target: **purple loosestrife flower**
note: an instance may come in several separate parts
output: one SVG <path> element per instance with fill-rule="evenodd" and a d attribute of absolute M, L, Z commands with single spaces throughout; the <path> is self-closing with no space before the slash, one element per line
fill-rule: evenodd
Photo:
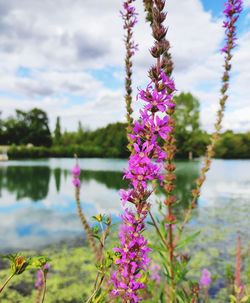
<path fill-rule="evenodd" d="M 211 274 L 209 270 L 207 269 L 203 269 L 202 272 L 200 280 L 200 287 L 206 288 L 210 288 L 209 287 L 212 281 Z"/>
<path fill-rule="evenodd" d="M 169 123 L 169 118 L 170 117 L 166 116 L 162 119 L 160 117 L 156 116 L 156 120 L 150 119 L 148 121 L 150 125 L 150 128 L 154 133 L 159 135 L 162 139 L 166 139 L 169 132 L 170 132 L 171 128 L 168 123 Z"/>
<path fill-rule="evenodd" d="M 43 286 L 43 272 L 40 268 L 37 272 L 37 275 L 35 283 L 35 288 L 39 288 Z"/>
<path fill-rule="evenodd" d="M 76 164 L 72 169 L 72 175 L 75 177 L 79 177 L 80 176 L 81 170 L 78 164 Z"/>
<path fill-rule="evenodd" d="M 232 68 L 231 61 L 233 56 L 232 54 L 232 50 L 235 46 L 236 34 L 236 23 L 242 10 L 243 0 L 228 0 L 225 5 L 225 9 L 224 12 L 226 20 L 224 21 L 223 26 L 225 28 L 226 40 L 225 46 L 221 50 L 224 55 L 224 70 L 222 78 L 221 96 L 219 102 L 219 108 L 217 112 L 217 116 L 216 121 L 214 125 L 215 130 L 211 136 L 210 144 L 207 146 L 207 150 L 205 158 L 200 173 L 200 175 L 196 181 L 196 187 L 192 191 L 192 199 L 191 206 L 187 214 L 186 218 L 189 219 L 193 208 L 194 209 L 202 187 L 206 178 L 206 174 L 209 170 L 211 165 L 211 160 L 215 153 L 215 147 L 217 142 L 220 137 L 220 133 L 222 128 L 222 123 L 224 115 L 226 103 L 229 97 L 228 94 L 231 66 Z M 183 230 L 184 224 L 182 228 Z"/>
<path fill-rule="evenodd" d="M 135 42 L 133 38 L 133 29 L 137 22 L 137 14 L 134 6 L 133 5 L 134 0 L 125 0 L 123 4 L 123 11 L 120 12 L 123 20 L 123 27 L 125 31 L 125 35 L 124 39 L 126 51 L 125 62 L 125 69 L 126 73 L 125 84 L 126 95 L 125 96 L 127 116 L 127 120 L 128 124 L 127 129 L 127 134 L 129 143 L 128 147 L 131 151 L 131 143 L 129 135 L 131 132 L 133 124 L 133 120 L 132 115 L 133 111 L 132 106 L 132 95 L 133 91 L 132 86 L 133 63 L 132 58 L 135 54 L 138 49 L 138 45 Z"/>
<path fill-rule="evenodd" d="M 37 273 L 37 275 L 35 283 L 35 288 L 37 288 L 37 289 L 42 287 L 44 283 L 43 276 L 44 274 L 46 279 L 48 271 L 50 267 L 50 266 L 47 262 L 43 267 L 43 268 L 38 270 Z"/>
<path fill-rule="evenodd" d="M 140 301 L 138 291 L 146 286 L 140 281 L 143 275 L 143 271 L 147 270 L 149 259 L 147 255 L 150 250 L 147 246 L 147 242 L 142 234 L 144 230 L 144 220 L 146 219 L 150 206 L 147 202 L 150 192 L 147 185 L 149 181 L 158 180 L 163 181 L 163 176 L 161 172 L 163 166 L 163 162 L 165 158 L 165 153 L 162 148 L 158 143 L 158 138 L 162 137 L 166 138 L 171 129 L 168 124 L 168 117 L 165 113 L 165 109 L 172 106 L 171 99 L 175 89 L 172 81 L 161 71 L 158 83 L 150 82 L 150 90 L 148 85 L 145 91 L 140 91 L 139 96 L 145 103 L 144 109 L 140 111 L 139 121 L 135 122 L 131 137 L 133 144 L 133 151 L 128 162 L 128 168 L 123 177 L 131 182 L 128 190 L 121 190 L 120 195 L 125 211 L 122 217 L 122 224 L 119 235 L 120 242 L 120 246 L 113 250 L 120 255 L 116 263 L 119 265 L 117 270 L 112 276 L 111 281 L 114 287 L 110 295 L 122 297 L 125 302 L 135 303 Z M 135 209 L 129 209 L 126 203 L 132 203 Z M 160 84 L 161 88 L 160 94 L 157 88 Z M 164 108 L 164 115 L 162 112 L 162 105 Z"/>
<path fill-rule="evenodd" d="M 139 217 L 135 212 L 126 208 L 124 213 L 122 216 L 123 224 L 120 229 L 119 236 L 121 244 L 121 247 L 113 249 L 115 252 L 119 253 L 120 257 L 116 262 L 119 266 L 119 274 L 115 273 L 112 274 L 111 281 L 113 283 L 114 287 L 111 294 L 114 296 L 121 296 L 125 302 L 130 302 L 135 303 L 139 302 L 139 298 L 137 292 L 145 287 L 143 283 L 139 281 L 142 276 L 140 272 L 142 270 L 146 270 L 149 262 L 149 259 L 147 255 L 150 250 L 147 246 L 147 241 L 142 234 L 144 227 L 144 221 L 147 215 L 147 209 L 142 210 Z"/>
<path fill-rule="evenodd" d="M 133 2 L 135 2 L 135 0 L 128 0 L 123 3 L 123 7 L 124 11 L 120 11 L 122 18 L 125 22 L 124 23 L 124 29 L 129 29 L 133 28 L 138 21 L 137 17 L 138 13 L 136 13 L 136 10 L 134 6 L 133 7 Z"/>
<path fill-rule="evenodd" d="M 151 273 L 150 277 L 152 277 L 150 278 L 158 284 L 160 284 L 161 280 L 160 271 L 161 268 L 159 264 L 153 263 L 150 267 Z"/>
<path fill-rule="evenodd" d="M 166 139 L 171 129 L 166 111 L 170 109 L 174 108 L 173 95 L 175 91 L 175 86 L 173 81 L 164 71 L 161 67 L 157 65 L 154 70 L 155 76 L 153 80 L 147 85 L 145 90 L 140 90 L 137 99 L 141 99 L 144 103 L 143 109 L 140 110 L 140 115 L 138 121 L 134 121 L 129 134 L 130 146 L 132 151 L 128 163 L 128 168 L 124 174 L 124 178 L 130 181 L 128 190 L 120 190 L 120 195 L 122 204 L 125 209 L 124 213 L 121 217 L 122 223 L 119 234 L 120 246 L 114 249 L 118 256 L 116 261 L 117 269 L 112 275 L 111 282 L 113 285 L 112 296 L 119 296 L 123 302 L 130 303 L 135 303 L 140 302 L 139 291 L 145 287 L 143 283 L 143 272 L 147 270 L 149 262 L 148 254 L 150 250 L 147 246 L 147 242 L 143 235 L 145 224 L 144 222 L 150 209 L 150 205 L 147 201 L 152 191 L 148 189 L 148 183 L 155 180 L 163 181 L 162 170 L 166 154 L 159 143 L 161 138 Z M 135 9 L 131 7 L 134 0 L 126 0 L 124 4 L 125 13 L 122 13 L 123 20 L 126 20 L 126 14 L 135 14 Z M 125 29 L 132 25 L 125 23 Z M 128 205 L 132 203 L 132 207 Z"/>
<path fill-rule="evenodd" d="M 73 183 L 75 187 L 80 187 L 81 183 L 79 178 L 80 176 L 81 170 L 77 162 L 76 165 L 72 168 L 71 173 L 72 171 L 72 178 L 73 176 L 72 183 Z"/>
<path fill-rule="evenodd" d="M 226 18 L 227 19 L 223 22 L 223 26 L 226 30 L 226 34 L 227 36 L 226 41 L 226 45 L 220 50 L 224 53 L 228 54 L 235 47 L 236 35 L 236 28 L 235 24 L 238 19 L 241 12 L 242 12 L 243 6 L 243 1 L 241 0 L 228 0 L 225 4 L 224 14 Z"/>

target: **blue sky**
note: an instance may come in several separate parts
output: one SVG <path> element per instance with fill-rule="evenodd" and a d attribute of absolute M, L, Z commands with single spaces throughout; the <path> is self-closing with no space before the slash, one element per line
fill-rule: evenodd
<path fill-rule="evenodd" d="M 224 1 L 220 0 L 202 0 L 202 3 L 205 9 L 205 10 L 210 11 L 210 9 L 213 13 L 213 14 L 217 16 L 220 15 L 224 7 Z"/>
<path fill-rule="evenodd" d="M 0 0 L 0 20 L 2 29 L 0 33 L 0 107 L 4 117 L 11 115 L 17 107 L 26 111 L 34 107 L 40 107 L 48 112 L 52 130 L 57 116 L 61 117 L 63 128 L 70 130 L 76 129 L 79 119 L 86 128 L 94 128 L 118 121 L 125 121 L 123 78 L 123 61 L 124 53 L 122 23 L 118 15 L 122 1 L 105 0 L 105 3 L 98 0 L 75 0 L 73 6 L 70 0 L 61 1 L 57 0 L 52 1 L 46 0 L 42 2 L 37 0 L 11 1 Z M 168 12 L 167 22 L 175 67 L 174 77 L 178 91 L 190 91 L 200 100 L 202 125 L 206 129 L 211 130 L 217 105 L 223 60 L 219 50 L 223 44 L 222 15 L 224 0 L 168 0 L 165 7 Z M 245 0 L 245 10 L 240 20 L 238 29 L 239 35 L 238 44 L 233 61 L 233 73 L 230 99 L 223 127 L 241 131 L 250 130 L 250 103 L 248 90 L 250 63 L 250 0 Z M 147 70 L 152 62 L 148 50 L 153 43 L 148 26 L 144 22 L 144 15 L 141 1 L 137 1 L 137 9 L 139 13 L 139 23 L 135 30 L 135 38 L 139 45 L 139 51 L 134 58 L 134 96 L 139 88 L 147 84 Z M 136 99 L 133 104 L 136 116 L 140 106 Z"/>

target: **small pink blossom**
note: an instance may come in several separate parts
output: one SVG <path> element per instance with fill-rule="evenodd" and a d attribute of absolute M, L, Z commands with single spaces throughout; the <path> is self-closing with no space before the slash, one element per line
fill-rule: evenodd
<path fill-rule="evenodd" d="M 74 167 L 73 167 L 71 171 L 72 175 L 72 182 L 75 187 L 79 188 L 81 184 L 80 177 L 79 179 L 81 172 L 81 170 L 79 164 L 78 166 L 78 161 L 76 158 L 76 163 Z"/>
<path fill-rule="evenodd" d="M 74 178 L 73 177 L 72 182 L 75 187 L 80 187 L 81 183 L 80 179 L 78 178 Z"/>
<path fill-rule="evenodd" d="M 151 279 L 157 283 L 158 284 L 160 284 L 161 280 L 160 271 L 161 268 L 159 264 L 154 263 L 150 266 L 151 276 L 150 274 Z"/>
<path fill-rule="evenodd" d="M 78 164 L 76 164 L 72 169 L 71 171 L 73 176 L 75 177 L 79 177 L 81 172 L 81 170 Z"/>
<path fill-rule="evenodd" d="M 200 283 L 199 283 L 201 287 L 208 288 L 210 285 L 212 281 L 212 279 L 211 274 L 209 270 L 205 268 L 205 269 L 202 270 L 201 278 L 200 279 Z"/>

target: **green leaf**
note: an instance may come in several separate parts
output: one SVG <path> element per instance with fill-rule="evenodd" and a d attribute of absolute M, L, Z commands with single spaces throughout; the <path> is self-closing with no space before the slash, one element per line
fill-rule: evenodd
<path fill-rule="evenodd" d="M 99 214 L 95 216 L 92 216 L 92 217 L 95 221 L 99 222 L 99 223 L 103 221 L 105 215 Z"/>
<path fill-rule="evenodd" d="M 236 298 L 232 295 L 229 296 L 230 300 L 230 303 L 235 303 L 236 302 Z"/>
<path fill-rule="evenodd" d="M 50 261 L 51 261 L 51 259 L 45 256 L 38 256 L 30 258 L 29 263 L 29 268 L 38 268 L 38 269 L 43 267 L 44 265 Z"/>
<path fill-rule="evenodd" d="M 200 233 L 200 231 L 199 231 L 195 232 L 196 233 L 189 235 L 191 236 L 188 236 L 184 239 L 179 242 L 176 246 L 176 248 L 181 248 L 183 247 L 187 244 L 193 241 Z"/>

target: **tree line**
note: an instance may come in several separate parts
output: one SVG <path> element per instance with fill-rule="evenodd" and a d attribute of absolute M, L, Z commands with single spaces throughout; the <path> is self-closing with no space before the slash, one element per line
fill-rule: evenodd
<path fill-rule="evenodd" d="M 49 127 L 49 120 L 46 112 L 37 108 L 27 111 L 16 110 L 15 115 L 4 119 L 0 118 L 0 145 L 11 145 L 8 155 L 12 158 L 24 158 L 29 157 L 33 158 L 42 157 L 71 157 L 75 152 L 81 157 L 113 157 L 126 158 L 129 154 L 127 149 L 126 124 L 117 122 L 95 130 L 85 129 L 79 120 L 77 131 L 62 131 L 61 126 L 60 117 L 57 117 L 56 125 L 53 133 Z M 195 157 L 203 156 L 209 141 L 209 134 L 200 128 L 200 105 L 198 100 L 190 93 L 182 93 L 176 97 L 177 107 L 175 114 L 176 124 L 175 135 L 177 142 L 177 158 L 187 158 L 190 153 Z M 216 157 L 221 158 L 241 158 L 245 159 L 250 158 L 250 131 L 245 133 L 238 133 L 228 130 L 222 134 L 221 138 L 216 147 Z"/>

